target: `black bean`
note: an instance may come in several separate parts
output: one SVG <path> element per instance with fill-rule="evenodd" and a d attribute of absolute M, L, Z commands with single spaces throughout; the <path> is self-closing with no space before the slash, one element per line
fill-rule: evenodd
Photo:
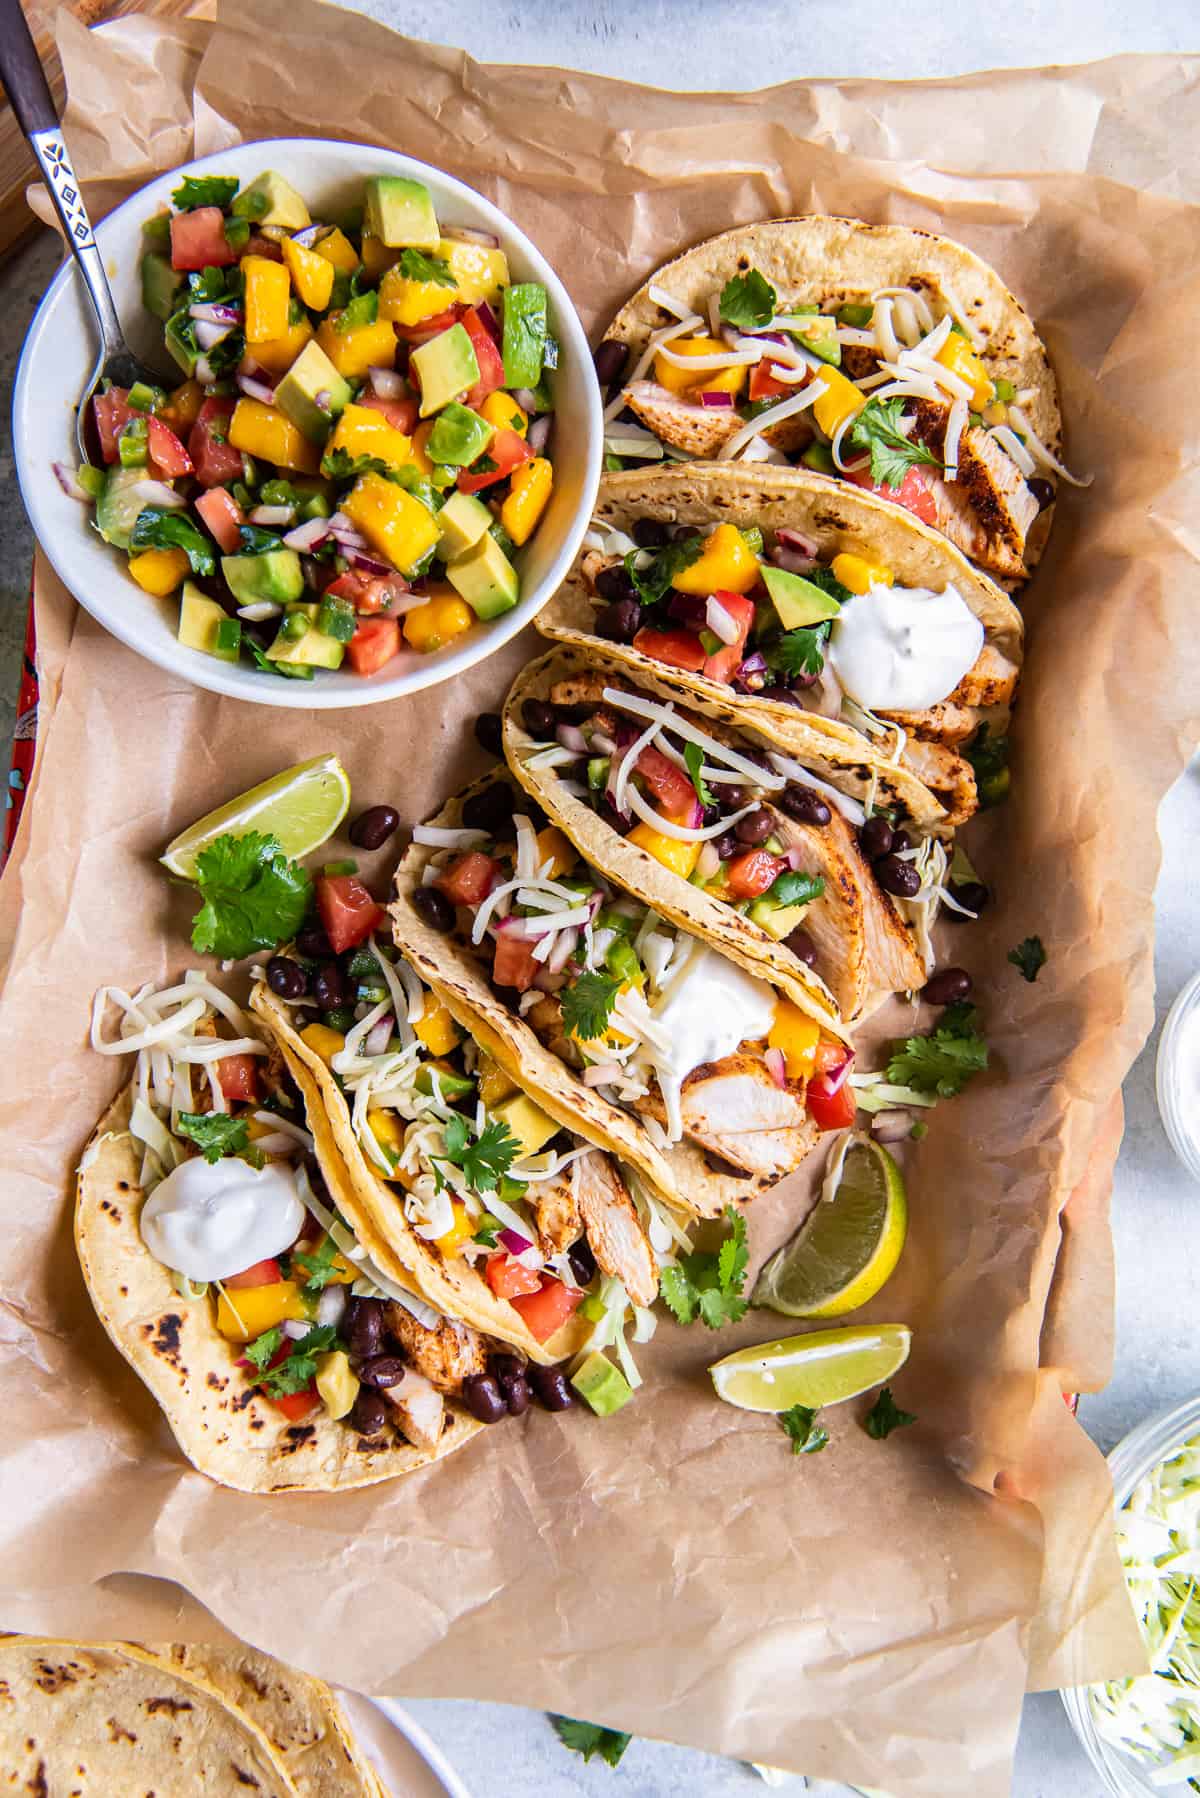
<path fill-rule="evenodd" d="M 349 837 L 352 844 L 370 851 L 379 849 L 398 827 L 400 822 L 398 813 L 391 805 L 381 804 L 369 808 L 359 815 L 349 829 Z"/>
<path fill-rule="evenodd" d="M 1034 477 L 1027 482 L 1031 494 L 1037 503 L 1039 512 L 1045 510 L 1054 502 L 1056 491 L 1054 485 L 1046 479 L 1039 477 Z"/>
<path fill-rule="evenodd" d="M 474 723 L 474 732 L 479 745 L 488 753 L 498 757 L 502 752 L 502 722 L 500 714 L 489 712 L 478 714 Z"/>
<path fill-rule="evenodd" d="M 985 908 L 990 898 L 989 888 L 980 881 L 972 881 L 958 883 L 951 881 L 948 885 L 949 894 L 957 903 L 976 915 Z M 946 906 L 943 916 L 949 921 L 966 923 L 973 921 Z"/>
<path fill-rule="evenodd" d="M 763 843 L 772 832 L 773 824 L 771 813 L 764 807 L 759 808 L 741 818 L 734 828 L 736 836 L 740 843 L 751 846 Z"/>
<path fill-rule="evenodd" d="M 784 946 L 800 961 L 810 967 L 816 966 L 817 952 L 811 937 L 802 927 L 797 927 L 784 940 Z"/>
<path fill-rule="evenodd" d="M 463 1384 L 463 1398 L 472 1415 L 481 1423 L 492 1424 L 507 1414 L 507 1406 L 496 1380 L 490 1374 L 477 1374 L 466 1377 Z"/>
<path fill-rule="evenodd" d="M 701 823 L 706 827 L 716 823 L 722 815 L 723 807 L 715 802 L 702 808 Z"/>
<path fill-rule="evenodd" d="M 601 386 L 607 387 L 617 382 L 621 377 L 627 364 L 630 346 L 618 340 L 605 339 L 594 353 L 593 359 L 597 378 Z"/>
<path fill-rule="evenodd" d="M 549 1411 L 556 1412 L 570 1408 L 575 1401 L 563 1370 L 559 1365 L 549 1367 L 531 1363 L 527 1370 L 527 1381 L 539 1403 Z"/>
<path fill-rule="evenodd" d="M 866 820 L 859 830 L 859 841 L 865 856 L 872 861 L 891 852 L 893 846 L 894 834 L 891 824 L 881 816 L 872 816 Z"/>
<path fill-rule="evenodd" d="M 383 1337 L 383 1306 L 381 1300 L 351 1295 L 342 1322 L 342 1334 L 352 1355 L 357 1359 L 368 1360 L 379 1353 Z"/>
<path fill-rule="evenodd" d="M 488 1370 L 500 1382 L 524 1375 L 525 1363 L 518 1355 L 506 1352 L 492 1354 L 489 1359 Z"/>
<path fill-rule="evenodd" d="M 283 956 L 273 956 L 267 964 L 266 977 L 270 989 L 279 996 L 288 999 L 299 999 L 305 995 L 308 989 L 308 977 L 303 968 L 295 961 Z"/>
<path fill-rule="evenodd" d="M 462 808 L 461 822 L 465 828 L 484 830 L 491 835 L 511 834 L 511 822 L 517 803 L 512 787 L 502 780 L 493 782 L 481 791 L 470 796 Z"/>
<path fill-rule="evenodd" d="M 891 849 L 891 853 L 898 855 L 912 848 L 912 840 L 903 829 L 894 831 Z"/>
<path fill-rule="evenodd" d="M 509 1414 L 513 1416 L 520 1416 L 529 1410 L 531 1399 L 530 1385 L 524 1376 L 519 1376 L 513 1379 L 501 1382 L 502 1394 L 506 1403 Z"/>
<path fill-rule="evenodd" d="M 712 840 L 721 861 L 727 861 L 739 852 L 740 844 L 735 831 L 729 830 Z"/>
<path fill-rule="evenodd" d="M 324 929 L 316 925 L 305 927 L 298 932 L 296 938 L 296 947 L 300 954 L 310 959 L 321 960 L 329 958 L 333 953 L 332 946 Z"/>
<path fill-rule="evenodd" d="M 790 817 L 799 822 L 820 826 L 827 825 L 831 819 L 831 808 L 814 789 L 798 784 L 791 784 L 785 789 L 778 802 L 782 810 Z"/>
<path fill-rule="evenodd" d="M 874 872 L 881 887 L 894 897 L 911 898 L 919 891 L 921 882 L 919 873 L 913 864 L 891 854 L 880 857 L 874 864 Z"/>
<path fill-rule="evenodd" d="M 641 627 L 641 607 L 634 597 L 625 597 L 603 607 L 596 615 L 594 622 L 596 633 L 606 640 L 623 643 L 631 643 Z"/>
<path fill-rule="evenodd" d="M 386 1402 L 375 1392 L 367 1388 L 361 1388 L 356 1398 L 348 1419 L 351 1426 L 363 1437 L 377 1436 L 383 1429 L 387 1419 L 388 1409 Z"/>
<path fill-rule="evenodd" d="M 522 709 L 522 721 L 527 732 L 536 739 L 553 738 L 556 720 L 553 706 L 545 701 L 530 698 L 524 701 Z"/>
<path fill-rule="evenodd" d="M 662 521 L 646 518 L 640 518 L 632 525 L 631 536 L 641 549 L 657 549 L 671 540 L 671 527 Z"/>
<path fill-rule="evenodd" d="M 736 811 L 751 800 L 751 792 L 749 788 L 738 785 L 726 785 L 722 784 L 716 790 L 721 801 L 721 811 Z"/>
<path fill-rule="evenodd" d="M 972 981 L 968 972 L 962 968 L 950 967 L 939 971 L 928 981 L 922 990 L 921 997 L 931 1005 L 942 1007 L 958 1003 L 967 999 L 971 991 Z"/>
<path fill-rule="evenodd" d="M 380 1354 L 364 1361 L 358 1368 L 359 1377 L 363 1384 L 371 1388 L 386 1389 L 400 1384 L 406 1372 L 406 1364 L 402 1358 L 396 1355 Z"/>
<path fill-rule="evenodd" d="M 597 808 L 598 815 L 609 827 L 622 836 L 629 834 L 635 824 L 631 816 L 622 816 L 606 795 L 602 795 Z"/>
<path fill-rule="evenodd" d="M 623 563 L 616 562 L 599 571 L 594 582 L 596 592 L 607 602 L 615 603 L 628 599 L 637 602 L 637 592 L 632 580 Z"/>
<path fill-rule="evenodd" d="M 344 972 L 337 962 L 332 960 L 320 963 L 312 979 L 312 991 L 315 1001 L 322 1010 L 327 1011 L 343 1008 L 351 1002 L 352 990 Z"/>
<path fill-rule="evenodd" d="M 597 1271 L 597 1266 L 592 1249 L 585 1236 L 581 1236 L 569 1247 L 568 1256 L 571 1268 L 579 1284 L 585 1287 L 590 1284 Z"/>

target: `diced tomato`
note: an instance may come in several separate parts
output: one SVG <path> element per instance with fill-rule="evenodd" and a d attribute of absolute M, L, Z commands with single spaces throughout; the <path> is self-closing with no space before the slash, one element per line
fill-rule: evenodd
<path fill-rule="evenodd" d="M 401 576 L 367 576 L 355 569 L 348 569 L 330 582 L 323 590 L 330 595 L 348 600 L 359 614 L 387 613 L 409 590 Z"/>
<path fill-rule="evenodd" d="M 374 410 L 383 415 L 389 424 L 395 429 L 406 435 L 412 435 L 418 421 L 418 402 L 414 396 L 405 396 L 398 399 L 384 399 L 367 388 L 357 399 L 356 404 L 365 408 Z"/>
<path fill-rule="evenodd" d="M 752 849 L 729 860 L 726 864 L 728 898 L 732 900 L 753 899 L 765 893 L 788 865 L 785 859 L 763 849 Z"/>
<path fill-rule="evenodd" d="M 781 381 L 770 372 L 771 363 L 767 358 L 752 367 L 748 391 L 748 399 L 752 403 L 765 399 L 797 392 L 799 386 Z"/>
<path fill-rule="evenodd" d="M 333 597 L 343 598 L 351 603 L 357 611 L 371 583 L 371 578 L 351 568 L 338 575 L 324 587 L 324 592 Z"/>
<path fill-rule="evenodd" d="M 506 1252 L 498 1252 L 490 1257 L 486 1266 L 486 1277 L 489 1285 L 496 1296 L 512 1300 L 519 1296 L 539 1294 L 542 1277 L 539 1271 L 525 1268 L 520 1261 Z"/>
<path fill-rule="evenodd" d="M 134 415 L 127 402 L 129 390 L 114 386 L 105 393 L 97 393 L 93 399 L 94 416 L 104 461 L 110 464 L 119 461 L 118 438 L 123 427 Z"/>
<path fill-rule="evenodd" d="M 717 590 L 713 596 L 731 616 L 738 628 L 739 636 L 733 644 L 727 645 L 707 657 L 702 671 L 707 677 L 723 683 L 730 681 L 744 657 L 746 644 L 755 621 L 755 605 L 752 599 L 726 590 Z"/>
<path fill-rule="evenodd" d="M 156 416 L 149 416 L 148 421 L 148 454 L 154 469 L 161 478 L 169 480 L 193 474 L 193 464 L 183 444 L 173 430 Z"/>
<path fill-rule="evenodd" d="M 858 1106 L 854 1089 L 846 1079 L 834 1090 L 830 1090 L 835 1076 L 817 1074 L 809 1081 L 806 1091 L 806 1106 L 821 1131 L 845 1129 L 854 1125 Z"/>
<path fill-rule="evenodd" d="M 814 1073 L 818 1075 L 837 1076 L 853 1059 L 853 1053 L 843 1043 L 828 1037 L 822 1037 L 818 1041 L 814 1055 Z"/>
<path fill-rule="evenodd" d="M 226 1102 L 255 1101 L 261 1097 L 259 1082 L 259 1058 L 250 1054 L 234 1054 L 217 1060 L 217 1077 Z"/>
<path fill-rule="evenodd" d="M 226 267 L 238 261 L 238 253 L 225 238 L 223 215 L 219 207 L 203 207 L 172 216 L 170 224 L 171 238 L 171 264 L 176 271 L 198 272 L 207 266 Z"/>
<path fill-rule="evenodd" d="M 320 1404 L 320 1396 L 314 1383 L 300 1392 L 276 1397 L 270 1397 L 270 1401 L 292 1422 L 298 1422 L 309 1416 Z"/>
<path fill-rule="evenodd" d="M 362 882 L 353 875 L 326 876 L 319 877 L 316 883 L 316 902 L 319 915 L 335 954 L 340 954 L 364 941 L 373 931 L 381 926 L 386 915 L 384 907 L 374 900 Z"/>
<path fill-rule="evenodd" d="M 501 932 L 496 939 L 493 966 L 493 978 L 496 985 L 524 992 L 530 990 L 541 967 L 533 955 L 534 942 L 510 929 Z"/>
<path fill-rule="evenodd" d="M 892 488 L 884 484 L 872 482 L 868 465 L 847 476 L 854 484 L 908 510 L 926 524 L 936 525 L 938 518 L 936 503 L 921 468 L 915 465 L 909 467 L 899 488 Z"/>
<path fill-rule="evenodd" d="M 187 450 L 195 469 L 196 478 L 204 487 L 216 487 L 241 478 L 243 471 L 243 454 L 230 445 L 227 439 L 229 423 L 236 403 L 232 397 L 210 397 L 205 400 L 188 437 Z"/>
<path fill-rule="evenodd" d="M 511 1302 L 538 1343 L 545 1343 L 571 1317 L 585 1296 L 581 1290 L 566 1286 L 562 1281 L 545 1277 L 539 1290 L 526 1296 L 513 1297 Z"/>
<path fill-rule="evenodd" d="M 691 632 L 680 630 L 661 631 L 643 626 L 637 633 L 633 641 L 634 648 L 652 659 L 682 670 L 700 673 L 706 661 L 706 652 L 698 636 Z"/>
<path fill-rule="evenodd" d="M 696 796 L 695 789 L 689 776 L 652 745 L 647 745 L 640 753 L 635 769 L 664 812 L 672 815 L 689 811 Z"/>
<path fill-rule="evenodd" d="M 458 856 L 443 868 L 434 883 L 456 906 L 476 906 L 487 896 L 501 870 L 498 862 L 481 851 L 473 850 Z"/>
<path fill-rule="evenodd" d="M 535 453 L 526 440 L 513 430 L 504 428 L 497 431 L 488 446 L 485 457 L 495 465 L 488 472 L 472 473 L 465 468 L 459 473 L 458 486 L 464 492 L 472 494 L 505 478 L 520 464 L 533 459 Z"/>
<path fill-rule="evenodd" d="M 240 528 L 244 521 L 244 513 L 225 487 L 211 487 L 196 498 L 195 506 L 202 520 L 224 554 L 236 554 L 240 547 Z"/>
<path fill-rule="evenodd" d="M 362 676 L 374 674 L 396 655 L 400 648 L 400 625 L 397 619 L 385 617 L 373 617 L 360 620 L 353 636 L 346 646 L 346 658 L 355 673 Z"/>
<path fill-rule="evenodd" d="M 222 1284 L 229 1289 L 246 1289 L 280 1282 L 283 1276 L 278 1260 L 270 1257 L 256 1263 L 239 1273 L 223 1279 Z"/>
<path fill-rule="evenodd" d="M 493 392 L 504 387 L 505 381 L 503 361 L 500 350 L 474 307 L 469 307 L 464 312 L 460 321 L 471 338 L 480 372 L 480 379 L 468 392 L 466 403 L 469 407 L 476 408 Z"/>
<path fill-rule="evenodd" d="M 396 324 L 395 329 L 398 337 L 411 344 L 417 345 L 425 342 L 444 331 L 460 320 L 465 309 L 461 304 L 456 304 L 442 312 L 426 318 L 411 326 Z"/>

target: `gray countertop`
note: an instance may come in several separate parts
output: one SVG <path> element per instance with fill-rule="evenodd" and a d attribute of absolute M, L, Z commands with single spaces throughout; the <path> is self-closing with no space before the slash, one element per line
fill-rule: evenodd
<path fill-rule="evenodd" d="M 554 63 L 689 88 L 748 87 L 802 76 L 849 75 L 897 79 L 992 67 L 1079 61 L 1130 51 L 1172 52 L 1200 48 L 1196 0 L 1166 0 L 1136 11 L 1120 0 L 970 0 L 919 21 L 877 0 L 858 0 L 848 33 L 846 8 L 829 0 L 764 0 L 735 12 L 730 0 L 643 0 L 635 6 L 526 0 L 520 9 L 481 0 L 360 0 L 359 9 L 415 35 L 465 46 L 479 59 Z M 1114 1219 L 1118 1264 L 1116 1374 L 1106 1392 L 1082 1401 L 1080 1419 L 1105 1452 L 1140 1418 L 1193 1393 L 1191 1264 L 1180 1245 L 1200 1241 L 1200 1191 L 1176 1162 L 1159 1122 L 1154 1089 L 1154 1057 L 1165 1011 L 1198 962 L 1193 899 L 1200 882 L 1200 764 L 1195 762 L 1164 803 L 1160 822 L 1165 854 L 1157 891 L 1156 1027 L 1125 1084 L 1126 1131 L 1116 1172 Z M 476 1798 L 515 1798 L 535 1790 L 554 1798 L 602 1791 L 634 1798 L 707 1798 L 765 1789 L 750 1768 L 646 1741 L 631 1745 L 617 1774 L 564 1753 L 542 1715 L 489 1705 L 446 1700 L 413 1702 L 408 1707 L 438 1743 Z M 0 447 L 0 586 L 0 745 L 11 733 L 32 548 L 6 436 Z M 1080 1798 L 1096 1784 L 1054 1693 L 1027 1699 L 1018 1750 L 1013 1798 Z M 17 356 L 27 324 L 58 259 L 56 240 L 45 232 L 0 270 L 0 400 L 8 416 Z"/>

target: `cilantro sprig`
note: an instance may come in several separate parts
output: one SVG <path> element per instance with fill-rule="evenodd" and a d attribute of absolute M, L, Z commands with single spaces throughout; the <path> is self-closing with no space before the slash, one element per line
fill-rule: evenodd
<path fill-rule="evenodd" d="M 455 288 L 458 284 L 449 264 L 445 259 L 427 254 L 418 249 L 410 247 L 402 251 L 399 261 L 399 272 L 404 278 L 451 288 Z"/>
<path fill-rule="evenodd" d="M 678 1265 L 663 1267 L 660 1278 L 660 1295 L 679 1322 L 687 1326 L 698 1318 L 711 1330 L 740 1320 L 747 1310 L 748 1302 L 742 1295 L 748 1264 L 747 1228 L 745 1218 L 730 1204 L 725 1213 L 732 1231 L 717 1252 L 695 1251 L 680 1256 Z"/>
<path fill-rule="evenodd" d="M 823 876 L 807 874 L 801 871 L 788 869 L 779 875 L 765 895 L 780 906 L 794 906 L 811 903 L 823 896 L 825 889 L 825 881 Z"/>
<path fill-rule="evenodd" d="M 903 1410 L 895 1403 L 890 1386 L 885 1384 L 864 1420 L 863 1426 L 870 1437 L 877 1440 L 886 1439 L 893 1430 L 909 1426 L 917 1421 L 917 1415 Z"/>
<path fill-rule="evenodd" d="M 560 1716 L 551 1716 L 551 1722 L 564 1747 L 583 1756 L 586 1763 L 595 1755 L 613 1769 L 618 1765 L 632 1738 L 630 1734 L 587 1722 Z"/>
<path fill-rule="evenodd" d="M 565 1033 L 585 1042 L 601 1037 L 606 1029 L 622 985 L 619 979 L 597 972 L 588 971 L 581 974 L 574 982 L 563 988 L 559 995 Z"/>
<path fill-rule="evenodd" d="M 912 1036 L 894 1045 L 886 1070 L 889 1083 L 906 1086 L 919 1093 L 944 1098 L 956 1096 L 975 1074 L 987 1068 L 989 1056 L 987 1043 L 979 1027 L 979 1013 L 968 1004 L 957 1004 L 946 1008 L 935 1030 L 927 1035 Z"/>
<path fill-rule="evenodd" d="M 687 772 L 692 781 L 699 802 L 704 808 L 714 804 L 713 794 L 701 774 L 703 762 L 703 751 L 698 744 L 687 742 L 684 748 L 684 759 Z"/>
<path fill-rule="evenodd" d="M 334 1325 L 319 1325 L 311 1327 L 305 1336 L 297 1341 L 288 1356 L 273 1366 L 267 1365 L 281 1344 L 282 1336 L 278 1326 L 247 1347 L 246 1354 L 255 1366 L 262 1369 L 263 1377 L 259 1383 L 269 1396 L 276 1398 L 299 1393 L 310 1386 L 317 1373 L 317 1355 L 334 1348 L 338 1336 Z M 263 1346 L 271 1336 L 275 1338 L 273 1345 L 264 1351 Z"/>
<path fill-rule="evenodd" d="M 872 482 L 895 490 L 901 487 L 910 467 L 925 463 L 940 468 L 943 464 L 920 439 L 910 438 L 902 428 L 903 396 L 885 400 L 871 399 L 858 415 L 848 433 L 852 444 L 870 452 Z"/>
<path fill-rule="evenodd" d="M 308 911 L 312 888 L 310 876 L 300 863 L 288 859 L 276 837 L 251 831 L 243 835 L 223 834 L 199 853 L 196 864 L 196 876 L 202 903 L 192 923 L 192 946 L 199 952 L 212 954 L 221 959 L 239 960 L 260 949 L 271 949 L 294 935 Z"/>
<path fill-rule="evenodd" d="M 447 1121 L 444 1128 L 445 1159 L 460 1169 L 472 1190 L 477 1193 L 494 1191 L 520 1152 L 520 1142 L 503 1119 L 490 1119 L 479 1136 L 474 1136 L 466 1118 L 456 1112 Z"/>
<path fill-rule="evenodd" d="M 778 1423 L 791 1440 L 793 1455 L 808 1455 L 820 1452 L 829 1444 L 828 1432 L 816 1423 L 819 1408 L 811 1408 L 796 1404 L 778 1415 Z"/>
<path fill-rule="evenodd" d="M 148 505 L 139 513 L 130 535 L 130 550 L 134 555 L 149 549 L 178 547 L 186 552 L 192 573 L 201 576 L 211 576 L 215 571 L 216 564 L 212 543 L 189 518 L 177 510 Z"/>
<path fill-rule="evenodd" d="M 777 309 L 777 294 L 774 288 L 757 269 L 750 269 L 745 274 L 732 277 L 723 288 L 719 303 L 719 315 L 723 321 L 742 331 L 760 329 L 771 322 Z"/>
<path fill-rule="evenodd" d="M 1023 978 L 1030 983 L 1034 982 L 1047 959 L 1047 953 L 1041 938 L 1037 934 L 1025 938 L 1015 947 L 1008 952 L 1006 959 L 1019 970 Z"/>
<path fill-rule="evenodd" d="M 172 203 L 180 211 L 216 206 L 223 210 L 229 206 L 238 190 L 240 180 L 236 177 L 206 176 L 186 176 L 171 194 Z"/>
<path fill-rule="evenodd" d="M 824 667 L 824 650 L 830 627 L 826 624 L 813 627 L 801 627 L 788 631 L 767 646 L 764 653 L 768 666 L 775 670 L 791 675 L 820 675 Z"/>
<path fill-rule="evenodd" d="M 200 1147 L 205 1162 L 216 1165 L 223 1157 L 239 1155 L 249 1147 L 248 1121 L 243 1118 L 235 1118 L 225 1113 L 196 1114 L 184 1112 L 178 1118 L 177 1132 Z"/>
<path fill-rule="evenodd" d="M 293 1252 L 290 1259 L 294 1270 L 298 1267 L 305 1276 L 304 1288 L 307 1293 L 318 1294 L 324 1290 L 337 1271 L 334 1264 L 337 1253 L 337 1246 L 332 1237 L 327 1235 L 314 1252 L 300 1251 Z"/>
<path fill-rule="evenodd" d="M 698 560 L 703 551 L 703 538 L 699 534 L 668 543 L 656 553 L 651 563 L 639 570 L 635 565 L 641 551 L 630 551 L 624 559 L 625 569 L 642 604 L 648 606 L 655 605 L 663 599 L 673 584 L 675 576 Z"/>

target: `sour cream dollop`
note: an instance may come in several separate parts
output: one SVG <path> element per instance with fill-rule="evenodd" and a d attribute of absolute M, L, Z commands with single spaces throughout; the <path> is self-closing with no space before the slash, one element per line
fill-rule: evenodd
<path fill-rule="evenodd" d="M 233 1156 L 211 1164 L 197 1156 L 181 1163 L 164 1178 L 144 1204 L 139 1225 L 144 1243 L 155 1258 L 197 1284 L 227 1278 L 285 1250 L 297 1240 L 306 1215 L 290 1171 L 274 1162 L 256 1170 Z"/>
<path fill-rule="evenodd" d="M 952 584 L 942 591 L 873 585 L 866 593 L 846 600 L 832 626 L 829 657 L 842 689 L 861 705 L 873 710 L 922 711 L 947 698 L 978 657 L 984 641 L 983 627 Z"/>
<path fill-rule="evenodd" d="M 735 1052 L 743 1041 L 766 1037 L 774 1019 L 777 999 L 772 988 L 747 974 L 710 947 L 694 955 L 681 981 L 653 1013 L 655 1023 L 670 1039 L 669 1052 L 654 1059 L 664 1097 L 669 1083 L 677 1097 L 685 1077 L 701 1064 L 718 1061 Z"/>

